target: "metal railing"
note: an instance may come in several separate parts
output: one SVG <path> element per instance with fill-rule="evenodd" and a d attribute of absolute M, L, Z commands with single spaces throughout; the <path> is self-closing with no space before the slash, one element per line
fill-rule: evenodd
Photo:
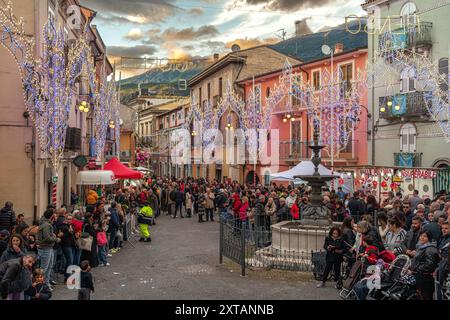
<path fill-rule="evenodd" d="M 308 142 L 306 141 L 301 141 L 289 140 L 287 141 L 280 141 L 279 154 L 280 160 L 288 162 L 290 161 L 297 162 L 303 160 L 309 160 L 312 155 L 311 151 L 309 147 L 314 145 L 313 141 Z M 338 153 L 335 149 L 335 158 L 338 160 L 357 160 L 357 154 L 358 140 L 350 140 Z M 329 151 L 325 148 L 322 152 L 322 158 L 326 159 L 330 158 Z"/>
<path fill-rule="evenodd" d="M 255 223 L 247 222 L 243 222 L 239 219 L 221 217 L 220 226 L 220 263 L 223 264 L 223 256 L 240 265 L 241 271 L 241 275 L 245 276 L 246 268 L 257 268 L 276 269 L 288 271 L 294 271 L 320 273 L 324 266 L 317 263 L 317 255 L 323 252 L 322 248 L 325 237 L 328 233 L 327 230 L 321 229 L 305 231 L 298 222 L 289 222 L 279 227 L 272 227 L 268 224 L 259 225 Z"/>
<path fill-rule="evenodd" d="M 400 117 L 404 117 L 409 118 L 425 116 L 428 117 L 429 113 L 425 99 L 425 92 L 415 91 L 416 92 L 402 93 L 396 95 L 380 97 L 379 100 L 379 107 L 380 105 L 379 114 L 381 119 L 392 119 Z"/>
<path fill-rule="evenodd" d="M 384 33 L 379 36 L 379 48 L 381 52 L 388 49 L 397 50 L 411 49 L 415 47 L 422 46 L 432 46 L 432 22 L 421 22 L 420 23 L 407 25 L 403 28 L 401 28 Z"/>

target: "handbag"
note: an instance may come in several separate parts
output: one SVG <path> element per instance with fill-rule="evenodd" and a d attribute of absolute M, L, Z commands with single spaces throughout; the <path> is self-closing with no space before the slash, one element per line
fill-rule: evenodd
<path fill-rule="evenodd" d="M 83 228 L 82 233 L 80 238 L 76 240 L 76 243 L 79 249 L 91 252 L 92 248 L 93 238 L 89 233 L 84 232 L 84 227 L 86 226 L 83 226 Z"/>

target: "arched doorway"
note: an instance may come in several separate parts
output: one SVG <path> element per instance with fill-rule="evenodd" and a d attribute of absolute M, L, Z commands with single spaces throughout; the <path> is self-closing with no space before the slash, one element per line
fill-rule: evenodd
<path fill-rule="evenodd" d="M 433 184 L 434 194 L 438 194 L 440 192 L 445 190 L 447 193 L 450 189 L 450 159 L 445 158 L 443 159 L 439 159 L 434 162 L 433 167 L 441 169 L 444 169 L 437 173 L 437 177 L 433 180 Z"/>

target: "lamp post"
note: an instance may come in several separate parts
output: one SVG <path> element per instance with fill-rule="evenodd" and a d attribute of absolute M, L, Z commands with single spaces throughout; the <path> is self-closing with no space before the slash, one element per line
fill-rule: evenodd
<path fill-rule="evenodd" d="M 331 86 L 334 86 L 334 51 L 331 47 L 327 45 L 323 45 L 321 49 L 323 54 L 327 56 L 331 54 Z M 331 165 L 333 171 L 334 169 L 334 139 L 334 105 L 332 105 L 331 108 L 331 160 Z M 332 90 L 332 88 L 329 89 Z"/>

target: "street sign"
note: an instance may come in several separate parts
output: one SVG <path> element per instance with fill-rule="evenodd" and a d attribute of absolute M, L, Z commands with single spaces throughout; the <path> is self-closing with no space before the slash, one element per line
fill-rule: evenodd
<path fill-rule="evenodd" d="M 52 182 L 53 184 L 57 184 L 58 182 L 58 178 L 59 177 L 56 176 L 52 177 Z"/>

